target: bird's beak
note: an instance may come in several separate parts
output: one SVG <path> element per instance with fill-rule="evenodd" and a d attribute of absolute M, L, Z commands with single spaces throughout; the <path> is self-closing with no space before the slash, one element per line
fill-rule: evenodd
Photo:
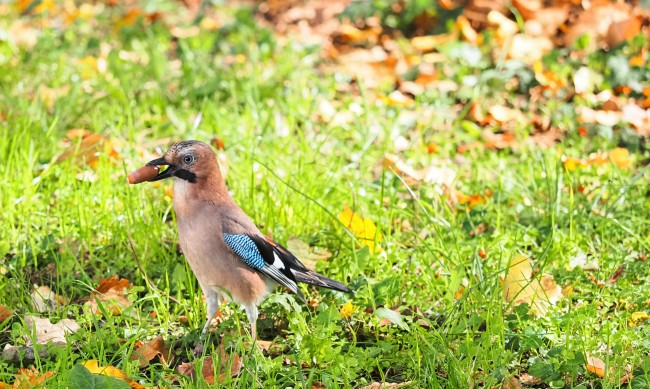
<path fill-rule="evenodd" d="M 148 181 L 156 181 L 171 177 L 172 177 L 177 168 L 176 166 L 169 163 L 163 158 L 158 158 L 147 163 L 146 166 L 168 166 L 168 168 L 164 170 L 160 170 L 158 174 L 153 178 Z"/>

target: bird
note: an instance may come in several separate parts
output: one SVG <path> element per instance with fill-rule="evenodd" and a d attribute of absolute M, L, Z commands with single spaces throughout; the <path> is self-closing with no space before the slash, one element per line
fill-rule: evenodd
<path fill-rule="evenodd" d="M 252 340 L 256 341 L 257 329 L 258 305 L 279 285 L 294 293 L 304 302 L 305 298 L 297 283 L 303 283 L 347 293 L 353 293 L 352 289 L 342 283 L 329 278 L 307 268 L 287 249 L 262 233 L 253 221 L 236 203 L 230 194 L 220 170 L 216 155 L 208 144 L 193 139 L 173 144 L 162 157 L 148 162 L 145 167 L 167 166 L 165 170 L 159 169 L 156 175 L 147 181 L 156 181 L 173 178 L 173 207 L 176 217 L 179 244 L 206 298 L 207 306 L 207 318 L 201 334 L 205 334 L 223 299 L 231 300 L 243 307 L 250 323 Z"/>

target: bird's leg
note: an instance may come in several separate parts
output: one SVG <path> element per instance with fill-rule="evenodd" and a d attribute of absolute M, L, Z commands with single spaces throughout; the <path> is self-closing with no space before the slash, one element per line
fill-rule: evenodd
<path fill-rule="evenodd" d="M 256 323 L 258 315 L 258 311 L 257 307 L 255 303 L 250 303 L 252 304 L 248 304 L 244 305 L 245 310 L 249 321 L 251 326 L 251 336 L 254 344 L 256 340 Z"/>
<path fill-rule="evenodd" d="M 217 313 L 219 309 L 220 303 L 220 297 L 218 293 L 212 290 L 207 290 L 203 292 L 206 294 L 207 308 L 207 320 L 204 326 L 198 343 L 194 349 L 194 355 L 198 356 L 202 355 L 204 343 L 208 329 L 212 320 Z"/>

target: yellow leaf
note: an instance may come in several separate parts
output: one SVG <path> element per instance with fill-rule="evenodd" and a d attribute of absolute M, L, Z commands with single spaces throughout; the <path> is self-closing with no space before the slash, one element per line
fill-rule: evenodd
<path fill-rule="evenodd" d="M 91 373 L 120 378 L 125 378 L 126 374 L 119 369 L 113 366 L 107 366 L 105 367 L 99 366 L 99 362 L 96 360 L 88 360 L 82 365 L 87 368 Z"/>
<path fill-rule="evenodd" d="M 362 245 L 364 245 L 368 247 L 371 253 L 375 253 L 382 250 L 375 245 L 375 240 L 378 242 L 382 241 L 381 233 L 378 231 L 373 221 L 369 218 L 363 218 L 346 206 L 344 209 L 338 216 L 339 220 L 355 235 Z"/>
<path fill-rule="evenodd" d="M 524 256 L 518 256 L 510 261 L 504 282 L 504 298 L 506 302 L 513 302 L 515 306 L 523 303 L 527 303 L 531 306 L 531 311 L 541 315 L 547 311 L 548 307 L 556 303 L 562 295 L 562 291 L 561 287 L 557 285 L 554 279 L 551 275 L 545 275 L 538 279 L 533 274 L 531 263 L 528 257 Z"/>
<path fill-rule="evenodd" d="M 631 163 L 631 159 L 630 154 L 628 150 L 624 148 L 615 148 L 609 152 L 609 156 L 612 162 L 617 166 L 622 169 L 626 169 L 630 167 Z"/>
<path fill-rule="evenodd" d="M 650 319 L 650 314 L 649 316 L 646 312 L 640 311 L 642 312 L 634 312 L 631 316 L 631 318 L 628 324 L 631 327 L 636 327 L 642 323 L 640 322 Z"/>
<path fill-rule="evenodd" d="M 582 160 L 574 157 L 568 157 L 564 156 L 563 159 L 563 165 L 567 171 L 574 171 L 578 169 L 579 168 L 584 168 L 586 165 Z"/>

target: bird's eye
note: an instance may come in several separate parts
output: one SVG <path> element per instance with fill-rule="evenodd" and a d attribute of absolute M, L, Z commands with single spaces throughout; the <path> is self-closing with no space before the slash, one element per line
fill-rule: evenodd
<path fill-rule="evenodd" d="M 186 164 L 190 164 L 194 162 L 195 161 L 195 157 L 193 156 L 194 155 L 188 154 L 183 157 L 183 162 Z"/>

